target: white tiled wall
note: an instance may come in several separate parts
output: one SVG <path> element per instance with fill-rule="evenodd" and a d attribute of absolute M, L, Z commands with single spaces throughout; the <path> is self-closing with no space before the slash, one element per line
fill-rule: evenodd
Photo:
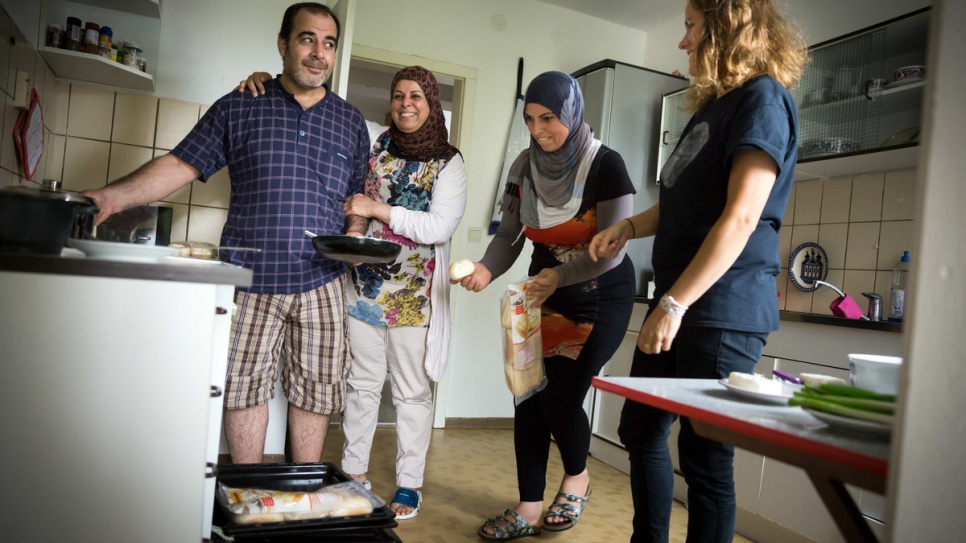
<path fill-rule="evenodd" d="M 100 187 L 133 171 L 153 158 L 165 154 L 180 142 L 209 106 L 76 83 L 67 83 L 56 78 L 37 51 L 32 47 L 4 10 L 0 8 L 0 165 L 0 186 L 28 183 L 16 155 L 13 139 L 13 127 L 20 112 L 14 105 L 13 87 L 17 71 L 26 71 L 41 100 L 44 123 L 44 151 L 33 180 L 39 183 L 43 179 L 61 179 L 65 190 L 76 191 Z M 171 239 L 218 242 L 229 204 L 230 186 L 227 170 L 221 170 L 206 183 L 194 182 L 157 203 L 174 208 Z"/>
<path fill-rule="evenodd" d="M 795 182 L 780 236 L 779 252 L 783 267 L 777 281 L 781 309 L 831 315 L 829 304 L 839 296 L 833 291 L 824 287 L 807 294 L 797 290 L 789 280 L 787 267 L 790 253 L 803 242 L 814 242 L 822 246 L 828 257 L 829 272 L 827 280 L 847 293 L 864 309 L 869 304 L 862 292 L 874 292 L 882 296 L 885 308 L 888 303 L 892 269 L 905 250 L 912 251 L 914 219 L 916 207 L 915 170 L 880 172 L 826 180 Z"/>

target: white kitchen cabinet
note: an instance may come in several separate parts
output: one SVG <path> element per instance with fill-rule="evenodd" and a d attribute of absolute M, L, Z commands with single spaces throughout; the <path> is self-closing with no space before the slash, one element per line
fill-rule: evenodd
<path fill-rule="evenodd" d="M 80 0 L 73 2 L 62 0 L 43 0 L 41 4 L 39 37 L 37 49 L 56 77 L 68 81 L 76 81 L 109 87 L 151 92 L 155 89 L 154 77 L 157 73 L 157 66 L 160 37 L 161 4 L 159 0 Z M 84 23 L 91 21 L 112 27 L 115 43 L 120 40 L 137 42 L 143 50 L 142 56 L 147 60 L 147 73 L 92 54 L 45 47 L 46 24 L 55 23 L 65 27 L 68 16 L 78 17 Z"/>
<path fill-rule="evenodd" d="M 146 542 L 197 541 L 209 534 L 214 479 L 207 464 L 216 462 L 222 398 L 212 398 L 213 389 L 223 389 L 233 281 L 227 272 L 225 284 L 175 278 L 193 273 L 172 265 L 89 263 L 79 273 L 19 271 L 8 254 L 0 265 L 0 306 L 5 311 L 0 337 L 4 352 L 0 385 L 0 409 L 9 414 L 0 424 L 3 458 L 0 475 L 8 499 L 0 512 L 5 537 L 12 541 L 59 541 L 65 538 L 88 541 L 136 541 Z M 146 275 L 115 273 L 112 266 L 146 270 Z M 240 283 L 251 282 L 250 271 L 238 268 Z M 33 260 L 47 266 L 52 257 Z"/>

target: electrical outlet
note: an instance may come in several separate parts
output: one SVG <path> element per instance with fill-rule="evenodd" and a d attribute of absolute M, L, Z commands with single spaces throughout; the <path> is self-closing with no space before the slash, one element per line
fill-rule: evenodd
<path fill-rule="evenodd" d="M 32 87 L 30 74 L 24 71 L 18 70 L 16 74 L 16 81 L 14 89 L 14 105 L 19 109 L 24 110 L 28 108 L 29 104 L 29 92 Z"/>

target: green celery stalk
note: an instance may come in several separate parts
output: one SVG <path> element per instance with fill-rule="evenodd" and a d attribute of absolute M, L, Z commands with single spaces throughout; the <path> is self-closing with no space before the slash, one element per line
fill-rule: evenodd
<path fill-rule="evenodd" d="M 852 386 L 833 383 L 826 383 L 816 387 L 806 386 L 804 390 L 808 390 L 822 394 L 829 394 L 889 402 L 896 402 L 896 395 L 884 394 Z"/>
<path fill-rule="evenodd" d="M 795 395 L 789 401 L 789 405 L 797 405 L 821 411 L 853 418 L 881 423 L 891 426 L 894 419 L 892 415 L 872 412 L 845 406 L 811 396 L 803 395 Z"/>
<path fill-rule="evenodd" d="M 838 404 L 847 407 L 873 412 L 893 415 L 895 408 L 895 403 L 878 400 L 828 394 L 816 394 L 808 392 L 796 392 L 793 394 Z"/>

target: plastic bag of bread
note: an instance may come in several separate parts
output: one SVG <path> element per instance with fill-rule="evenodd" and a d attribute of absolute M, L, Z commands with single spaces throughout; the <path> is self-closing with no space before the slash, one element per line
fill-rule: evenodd
<path fill-rule="evenodd" d="M 219 257 L 217 246 L 211 243 L 195 241 L 175 241 L 168 244 L 169 247 L 172 247 L 180 249 L 172 256 L 213 260 L 217 260 Z"/>
<path fill-rule="evenodd" d="M 529 277 L 509 285 L 501 301 L 501 326 L 504 351 L 504 369 L 508 387 L 517 405 L 545 387 L 547 382 L 543 363 L 540 309 L 532 307 L 532 299 L 524 293 L 524 286 L 530 279 Z"/>
<path fill-rule="evenodd" d="M 378 504 L 373 503 L 372 495 L 355 480 L 326 486 L 313 492 L 286 491 L 251 488 L 235 488 L 219 483 L 218 496 L 219 501 L 231 520 L 239 524 L 265 523 L 371 514 Z"/>

